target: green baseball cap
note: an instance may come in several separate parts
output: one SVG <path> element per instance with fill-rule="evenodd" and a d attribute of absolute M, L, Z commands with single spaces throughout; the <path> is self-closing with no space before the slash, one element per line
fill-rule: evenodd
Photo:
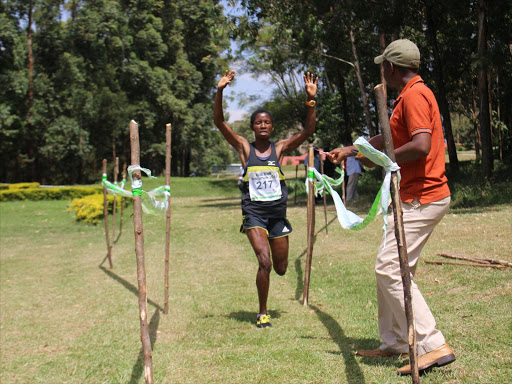
<path fill-rule="evenodd" d="M 420 53 L 418 47 L 412 41 L 405 39 L 400 39 L 392 42 L 386 47 L 382 55 L 375 57 L 374 61 L 376 64 L 380 64 L 385 61 L 390 62 L 398 66 L 408 68 L 419 68 L 420 60 Z"/>

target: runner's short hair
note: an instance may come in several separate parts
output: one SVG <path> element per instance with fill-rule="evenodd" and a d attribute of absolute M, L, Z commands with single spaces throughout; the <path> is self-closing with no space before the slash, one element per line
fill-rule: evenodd
<path fill-rule="evenodd" d="M 258 109 L 251 114 L 250 121 L 250 126 L 252 127 L 256 118 L 257 115 L 261 113 L 265 113 L 269 115 L 273 125 L 273 117 L 270 111 L 269 111 L 265 109 L 261 108 L 259 109 Z"/>

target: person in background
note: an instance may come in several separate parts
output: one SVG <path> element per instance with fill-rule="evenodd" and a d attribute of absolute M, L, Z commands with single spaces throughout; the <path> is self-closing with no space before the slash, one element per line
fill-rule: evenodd
<path fill-rule="evenodd" d="M 357 185 L 359 177 L 362 173 L 362 169 L 360 164 L 358 160 L 354 157 L 348 157 L 346 160 L 346 173 L 348 177 L 348 181 L 346 189 L 346 201 L 354 200 L 354 201 L 358 199 Z"/>
<path fill-rule="evenodd" d="M 448 210 L 450 202 L 450 192 L 445 172 L 445 154 L 442 123 L 436 98 L 418 74 L 420 61 L 420 51 L 413 42 L 404 39 L 394 41 L 387 46 L 382 55 L 375 58 L 374 63 L 383 65 L 385 79 L 388 86 L 400 92 L 394 103 L 390 124 L 396 160 L 401 169 L 400 192 L 402 203 L 405 237 L 412 281 L 421 251 L 435 228 Z M 391 214 L 388 218 L 388 227 L 377 257 L 375 268 L 377 287 L 379 333 L 382 340 L 380 347 L 374 350 L 360 350 L 355 353 L 366 357 L 381 358 L 408 353 L 408 331 L 404 305 L 404 297 L 397 246 L 394 230 L 394 219 Z M 417 285 L 412 282 L 411 291 L 418 352 L 418 367 L 420 372 L 431 368 L 443 366 L 455 361 L 454 351 L 448 346 L 441 331 L 436 328 L 436 321 Z M 353 145 L 335 149 L 328 155 L 333 161 L 338 163 L 351 156 L 356 156 L 357 151 Z M 370 144 L 379 150 L 384 148 L 384 140 L 380 134 L 369 139 Z M 398 375 L 411 375 L 410 364 L 397 370 Z M 363 156 L 356 157 L 365 165 L 371 165 L 368 159 Z"/>

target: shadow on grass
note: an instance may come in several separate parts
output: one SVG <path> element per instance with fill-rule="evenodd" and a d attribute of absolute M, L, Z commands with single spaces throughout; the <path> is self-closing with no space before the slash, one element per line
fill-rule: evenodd
<path fill-rule="evenodd" d="M 313 305 L 309 305 L 310 308 L 314 310 L 319 319 L 328 331 L 331 338 L 337 345 L 340 351 L 329 351 L 329 353 L 342 355 L 345 363 L 345 371 L 348 383 L 361 384 L 365 383 L 364 375 L 354 355 L 354 343 L 359 344 L 362 340 L 348 338 L 341 327 L 332 316 L 322 311 L 317 307 Z"/>
<path fill-rule="evenodd" d="M 138 297 L 138 288 L 133 285 L 127 281 L 111 271 L 100 265 L 99 268 L 110 277 L 121 284 L 131 292 Z M 163 312 L 163 310 L 160 306 L 160 305 L 148 298 L 147 302 L 158 310 Z"/>
<path fill-rule="evenodd" d="M 233 319 L 240 322 L 245 322 L 253 324 L 255 324 L 258 313 L 256 312 L 243 311 L 239 311 L 237 312 L 233 312 L 228 316 L 226 316 L 230 319 Z M 281 315 L 280 311 L 271 310 L 268 312 L 271 317 L 272 318 L 277 319 L 281 317 Z"/>
<path fill-rule="evenodd" d="M 150 342 L 153 349 L 157 339 L 157 332 L 159 324 L 160 318 L 160 311 L 164 311 L 158 304 L 151 300 L 147 299 L 148 304 L 149 304 L 156 308 L 155 312 L 152 317 L 149 324 Z M 144 358 L 143 347 L 141 347 L 138 358 L 132 370 L 132 374 L 130 379 L 129 384 L 134 384 L 138 383 L 141 376 L 144 368 L 143 364 Z M 104 272 L 110 277 L 122 285 L 138 297 L 138 289 L 133 285 L 124 279 L 100 265 L 99 268 Z"/>

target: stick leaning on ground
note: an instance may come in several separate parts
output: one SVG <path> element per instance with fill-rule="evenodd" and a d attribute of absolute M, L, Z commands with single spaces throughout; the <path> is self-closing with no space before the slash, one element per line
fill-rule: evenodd
<path fill-rule="evenodd" d="M 412 303 L 411 286 L 411 276 L 409 266 L 403 222 L 403 214 L 401 201 L 399 193 L 399 186 L 398 175 L 395 170 L 391 175 L 391 195 L 395 229 L 395 235 L 397 242 L 399 261 L 404 293 L 404 306 L 408 328 L 408 332 L 409 354 L 412 378 L 413 384 L 420 384 L 418 365 L 418 361 L 415 329 L 414 324 L 414 316 Z M 388 157 L 394 162 L 395 158 L 394 150 L 387 109 L 386 97 L 384 91 L 384 86 L 380 84 L 374 88 L 376 93 L 379 121 L 385 146 L 385 151 Z"/>

